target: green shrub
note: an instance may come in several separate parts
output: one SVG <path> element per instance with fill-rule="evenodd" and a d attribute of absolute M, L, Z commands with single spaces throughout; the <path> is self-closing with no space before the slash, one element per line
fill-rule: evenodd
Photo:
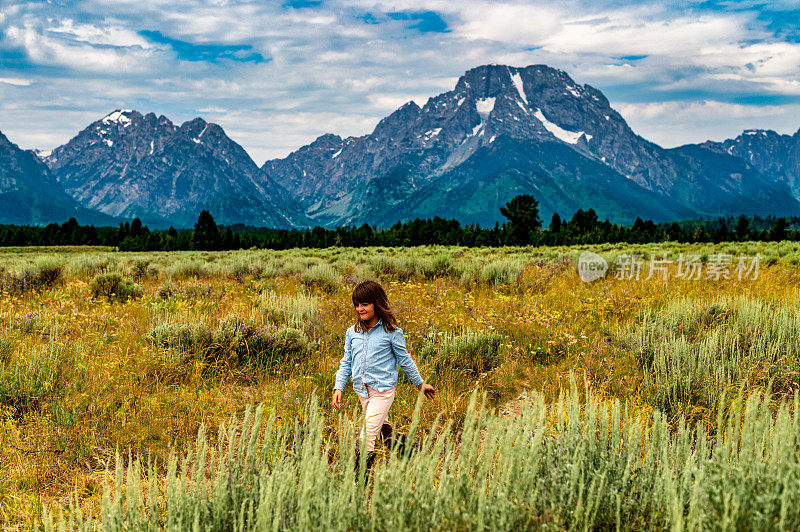
<path fill-rule="evenodd" d="M 278 328 L 274 326 L 258 326 L 231 314 L 214 325 L 204 320 L 185 322 L 169 322 L 155 325 L 148 334 L 147 338 L 150 343 L 156 346 L 190 353 L 207 362 L 214 363 L 227 363 L 236 366 L 251 364 L 270 370 L 279 371 L 304 359 L 307 353 L 308 341 L 303 332 L 290 328 Z"/>
<path fill-rule="evenodd" d="M 370 265 L 377 274 L 382 277 L 391 277 L 400 280 L 408 280 L 412 278 L 417 270 L 416 262 L 411 258 L 393 257 L 380 255 L 370 260 Z"/>
<path fill-rule="evenodd" d="M 46 399 L 59 390 L 62 385 L 69 353 L 63 344 L 52 341 L 46 345 L 34 348 L 28 352 L 21 352 L 16 355 L 16 361 L 12 362 L 9 357 L 5 357 L 8 361 L 0 365 L 0 405 L 9 406 L 19 415 L 34 408 Z"/>
<path fill-rule="evenodd" d="M 103 297 L 111 301 L 125 302 L 129 299 L 135 299 L 139 298 L 143 295 L 143 291 L 142 287 L 136 284 L 131 280 L 123 277 L 118 273 L 109 273 L 107 274 L 98 274 L 91 280 L 90 287 L 92 297 L 96 298 Z"/>
<path fill-rule="evenodd" d="M 342 277 L 340 273 L 328 263 L 323 262 L 314 265 L 302 272 L 300 280 L 305 285 L 311 287 L 318 287 L 328 292 L 334 292 L 338 287 L 342 285 Z"/>
<path fill-rule="evenodd" d="M 449 254 L 439 254 L 431 259 L 425 259 L 418 261 L 416 269 L 421 277 L 427 279 L 452 276 L 456 271 L 455 263 Z"/>
<path fill-rule="evenodd" d="M 151 261 L 150 259 L 138 259 L 140 260 L 135 260 L 132 266 L 132 275 L 135 280 L 140 281 L 145 279 L 158 273 L 155 269 L 150 267 Z"/>
<path fill-rule="evenodd" d="M 12 271 L 0 271 L 0 292 L 7 292 L 13 294 L 20 294 L 29 291 L 39 291 L 48 289 L 63 281 L 64 265 L 49 258 L 45 258 L 16 272 Z"/>
<path fill-rule="evenodd" d="M 452 338 L 446 338 L 440 343 L 430 342 L 420 350 L 420 360 L 429 363 L 431 371 L 438 373 L 444 371 L 453 371 L 473 376 L 493 369 L 502 363 L 500 349 L 504 341 L 504 337 L 498 333 L 492 332 L 488 333 L 470 333 Z"/>

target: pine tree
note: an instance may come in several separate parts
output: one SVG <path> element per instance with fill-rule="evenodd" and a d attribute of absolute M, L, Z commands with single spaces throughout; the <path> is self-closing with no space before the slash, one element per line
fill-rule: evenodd
<path fill-rule="evenodd" d="M 746 216 L 743 213 L 739 218 L 736 224 L 735 228 L 735 232 L 738 240 L 742 241 L 745 240 L 749 230 L 749 222 Z"/>
<path fill-rule="evenodd" d="M 770 230 L 769 234 L 770 240 L 779 241 L 787 239 L 788 235 L 788 225 L 787 220 L 783 217 L 779 217 L 781 218 L 776 219 Z"/>
<path fill-rule="evenodd" d="M 217 226 L 212 216 L 208 210 L 202 210 L 198 217 L 197 221 L 194 225 L 194 230 L 192 235 L 191 248 L 197 250 L 214 250 L 219 248 L 221 243 L 221 237 Z"/>
<path fill-rule="evenodd" d="M 516 196 L 504 206 L 500 207 L 501 214 L 509 220 L 509 229 L 511 243 L 518 244 L 524 244 L 532 242 L 532 232 L 541 227 L 541 221 L 539 217 L 538 206 L 538 201 L 534 199 L 531 195 L 525 194 Z"/>
<path fill-rule="evenodd" d="M 561 229 L 562 221 L 559 214 L 556 211 L 552 216 L 551 221 L 549 226 L 549 230 L 553 233 L 558 233 Z"/>

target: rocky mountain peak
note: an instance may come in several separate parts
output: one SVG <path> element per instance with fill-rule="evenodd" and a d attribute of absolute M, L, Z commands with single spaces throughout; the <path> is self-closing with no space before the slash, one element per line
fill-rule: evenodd
<path fill-rule="evenodd" d="M 28 224 L 43 225 L 55 220 L 63 221 L 70 217 L 76 217 L 83 223 L 112 223 L 112 219 L 104 215 L 81 208 L 74 199 L 66 194 L 48 168 L 34 151 L 21 149 L 0 132 L 0 224 Z"/>
<path fill-rule="evenodd" d="M 137 111 L 117 109 L 93 123 L 64 145 L 57 148 L 45 160 L 68 194 L 85 207 L 95 209 L 112 216 L 128 217 L 138 216 L 156 226 L 168 223 L 190 227 L 202 208 L 212 210 L 220 223 L 245 223 L 278 227 L 291 227 L 304 223 L 305 218 L 286 190 L 269 179 L 265 180 L 259 168 L 242 147 L 227 136 L 221 126 L 199 118 L 187 121 L 178 127 L 167 118 L 150 113 L 143 115 Z"/>
<path fill-rule="evenodd" d="M 316 138 L 308 147 L 311 148 L 323 149 L 340 148 L 343 141 L 341 137 L 335 134 L 327 133 Z"/>
<path fill-rule="evenodd" d="M 132 118 L 141 118 L 142 115 L 136 111 L 127 109 L 116 109 L 101 119 L 100 122 L 107 125 L 116 124 L 120 124 L 124 126 L 130 125 Z"/>
<path fill-rule="evenodd" d="M 261 170 L 292 191 L 317 223 L 334 225 L 365 220 L 380 224 L 389 208 L 399 217 L 437 213 L 449 202 L 458 203 L 457 197 L 469 197 L 469 205 L 482 205 L 473 217 L 459 216 L 462 220 L 497 221 L 497 199 L 490 192 L 498 172 L 509 172 L 503 178 L 520 185 L 533 175 L 562 183 L 557 192 L 543 182 L 536 185 L 560 197 L 568 185 L 583 193 L 588 180 L 602 180 L 610 190 L 599 192 L 620 212 L 633 212 L 622 196 L 649 198 L 654 218 L 676 213 L 724 211 L 761 188 L 760 205 L 775 201 L 780 192 L 737 163 L 719 165 L 720 159 L 690 150 L 668 151 L 636 135 L 600 91 L 587 84 L 578 84 L 564 71 L 544 65 L 514 66 L 493 64 L 474 67 L 460 76 L 452 90 L 430 97 L 422 107 L 410 101 L 380 121 L 371 134 L 360 137 L 323 136 L 285 158 L 266 162 Z M 719 202 L 711 207 L 696 190 L 701 187 L 718 193 Z M 791 199 L 780 204 L 787 211 L 798 204 Z"/>
<path fill-rule="evenodd" d="M 372 134 L 375 138 L 389 138 L 387 137 L 397 138 L 404 135 L 413 124 L 419 116 L 421 109 L 414 101 L 409 101 L 379 122 Z"/>

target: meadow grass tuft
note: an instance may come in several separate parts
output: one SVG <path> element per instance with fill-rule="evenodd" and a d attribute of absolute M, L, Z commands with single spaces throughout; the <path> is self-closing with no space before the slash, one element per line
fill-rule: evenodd
<path fill-rule="evenodd" d="M 420 360 L 424 361 L 432 372 L 437 373 L 448 371 L 474 376 L 493 369 L 502 362 L 501 347 L 504 342 L 504 336 L 494 332 L 482 333 L 468 332 L 465 334 L 448 338 L 427 344 L 419 353 Z"/>
<path fill-rule="evenodd" d="M 63 281 L 64 268 L 64 264 L 56 258 L 50 257 L 44 257 L 36 260 L 33 264 L 27 265 L 17 270 L 5 271 L 0 270 L 0 292 L 7 292 L 13 294 L 21 294 L 28 291 L 35 290 L 39 291 L 48 289 Z"/>
<path fill-rule="evenodd" d="M 119 273 L 110 273 L 106 274 L 98 274 L 92 280 L 90 286 L 92 297 L 96 298 L 103 297 L 110 301 L 126 302 L 129 299 L 137 299 L 143 296 L 143 290 L 141 286 L 134 283 L 132 280 L 125 278 Z"/>
<path fill-rule="evenodd" d="M 260 310 L 268 321 L 277 324 L 284 324 L 297 329 L 304 329 L 312 327 L 318 318 L 319 310 L 319 303 L 316 297 L 300 293 L 294 296 L 284 295 L 279 295 L 273 292 L 263 292 L 260 302 Z"/>
<path fill-rule="evenodd" d="M 631 338 L 636 359 L 645 372 L 645 395 L 653 405 L 673 415 L 706 412 L 711 420 L 720 395 L 739 386 L 765 385 L 770 380 L 776 392 L 791 393 L 798 388 L 800 377 L 800 306 L 797 299 L 784 303 L 751 298 L 723 296 L 705 300 L 683 298 L 669 302 L 662 311 L 646 311 Z"/>
<path fill-rule="evenodd" d="M 252 365 L 279 373 L 305 357 L 308 349 L 307 337 L 299 330 L 266 325 L 260 326 L 235 315 L 229 315 L 213 324 L 209 320 L 169 321 L 154 324 L 147 336 L 148 341 L 158 347 L 177 351 L 214 365 L 222 364 L 235 366 Z"/>
<path fill-rule="evenodd" d="M 473 392 L 459 433 L 447 422 L 416 438 L 417 409 L 409 438 L 414 452 L 401 454 L 390 449 L 367 474 L 362 457 L 354 468 L 357 426 L 342 415 L 335 432 L 326 432 L 322 415 L 311 400 L 299 424 L 278 424 L 272 414 L 265 420 L 263 408 L 246 408 L 241 421 L 233 418 L 219 429 L 216 446 L 210 444 L 205 429 L 199 431 L 194 449 L 170 457 L 164 472 L 146 456 L 127 458 L 117 455 L 114 486 L 104 495 L 100 521 L 85 517 L 74 508 L 59 517 L 45 511 L 43 529 L 65 528 L 87 530 L 159 529 L 250 530 L 427 529 L 432 522 L 446 530 L 610 529 L 627 530 L 655 529 L 786 530 L 800 528 L 800 491 L 791 489 L 800 471 L 800 396 L 779 404 L 773 416 L 769 398 L 760 392 L 737 397 L 729 415 L 718 420 L 717 438 L 708 439 L 702 425 L 695 427 L 680 422 L 673 430 L 658 411 L 649 419 L 628 416 L 621 401 L 601 398 L 590 389 L 581 390 L 574 384 L 550 406 L 539 393 L 532 395 L 515 418 L 489 414 Z"/>
<path fill-rule="evenodd" d="M 48 343 L 12 356 L 5 354 L 0 357 L 0 406 L 10 407 L 18 418 L 56 394 L 61 391 L 66 367 L 73 358 L 71 350 L 53 337 Z M 0 347 L 4 350 L 9 349 L 10 343 Z"/>
<path fill-rule="evenodd" d="M 342 275 L 332 266 L 325 262 L 321 262 L 313 265 L 301 273 L 300 280 L 305 286 L 312 287 L 317 287 L 327 292 L 333 292 L 342 285 Z"/>

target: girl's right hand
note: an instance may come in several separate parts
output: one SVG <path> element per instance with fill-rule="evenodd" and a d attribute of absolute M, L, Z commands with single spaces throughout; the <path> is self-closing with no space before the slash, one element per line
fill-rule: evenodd
<path fill-rule="evenodd" d="M 342 395 L 342 390 L 335 389 L 333 392 L 332 401 L 332 403 L 334 410 L 338 411 L 340 407 L 341 403 Z"/>
<path fill-rule="evenodd" d="M 429 384 L 423 382 L 417 387 L 420 391 L 424 393 L 426 399 L 431 399 L 435 394 L 435 390 L 433 386 Z"/>

